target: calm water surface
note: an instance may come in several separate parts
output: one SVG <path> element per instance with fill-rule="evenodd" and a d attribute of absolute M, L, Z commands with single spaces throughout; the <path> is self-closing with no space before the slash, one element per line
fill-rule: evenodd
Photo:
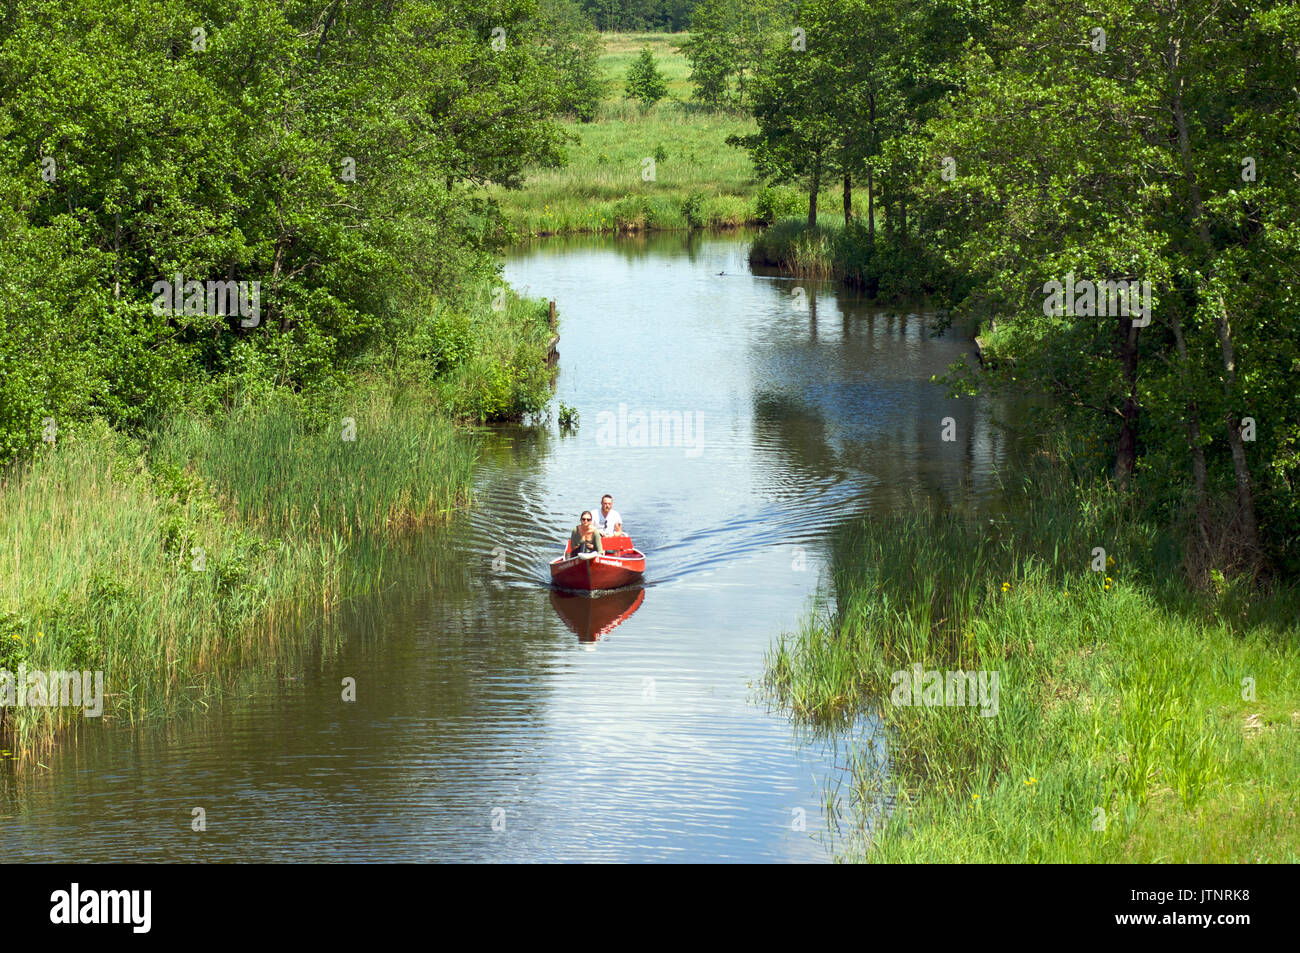
<path fill-rule="evenodd" d="M 960 336 L 930 338 L 924 314 L 895 313 L 835 288 L 749 274 L 744 235 L 550 241 L 512 253 L 505 275 L 521 292 L 558 299 L 562 336 L 557 398 L 580 412 L 579 429 L 517 428 L 488 436 L 474 512 L 450 527 L 407 542 L 394 558 L 389 590 L 348 606 L 331 620 L 331 650 L 281 656 L 238 679 L 224 699 L 168 720 L 92 724 L 33 772 L 0 778 L 0 850 L 8 861 L 828 860 L 823 792 L 850 755 L 794 727 L 755 690 L 770 642 L 796 627 L 822 582 L 829 532 L 845 521 L 922 497 L 965 510 L 992 496 L 992 470 L 1000 452 L 981 402 L 948 400 L 928 379 L 971 348 Z M 583 508 L 595 508 L 608 491 L 649 563 L 645 589 L 592 602 L 554 599 L 545 567 Z M 640 414 L 691 423 L 656 437 L 636 426 Z M 357 702 L 341 702 L 340 683 L 355 678 Z M 958 441 L 938 439 L 947 416 L 955 418 Z M 206 832 L 191 831 L 193 808 L 206 811 Z M 859 743 L 872 742 L 872 725 L 861 723 Z M 796 286 L 806 288 L 807 309 L 797 309 Z"/>

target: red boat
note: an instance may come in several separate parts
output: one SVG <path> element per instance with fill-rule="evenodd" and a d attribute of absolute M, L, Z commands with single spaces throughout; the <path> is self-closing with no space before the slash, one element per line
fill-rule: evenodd
<path fill-rule="evenodd" d="M 630 536 L 621 535 L 602 538 L 604 554 L 583 554 L 572 556 L 567 541 L 564 555 L 550 562 L 551 581 L 558 587 L 569 590 L 586 591 L 616 589 L 635 583 L 642 578 L 645 568 L 645 556 L 634 548 Z"/>
<path fill-rule="evenodd" d="M 578 635 L 580 642 L 594 642 L 607 635 L 635 612 L 641 605 L 645 596 L 645 588 L 632 588 L 601 596 L 566 593 L 559 590 L 550 590 L 551 603 L 569 628 Z"/>

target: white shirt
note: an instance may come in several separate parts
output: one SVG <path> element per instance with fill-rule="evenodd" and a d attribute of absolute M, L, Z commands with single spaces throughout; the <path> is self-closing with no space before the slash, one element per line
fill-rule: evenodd
<path fill-rule="evenodd" d="M 612 508 L 607 517 L 598 509 L 594 511 L 594 523 L 595 527 L 603 536 L 614 534 L 614 527 L 622 522 L 621 517 L 617 510 Z"/>

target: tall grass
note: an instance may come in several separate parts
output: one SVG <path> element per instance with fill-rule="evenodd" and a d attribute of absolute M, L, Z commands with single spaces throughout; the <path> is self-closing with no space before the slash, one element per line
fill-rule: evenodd
<path fill-rule="evenodd" d="M 331 417 L 315 421 L 298 400 L 283 394 L 235 410 L 230 416 L 215 422 L 182 417 L 161 434 L 154 451 L 163 473 L 176 475 L 187 466 L 220 491 L 222 502 L 246 524 L 279 536 L 381 534 L 443 520 L 467 501 L 475 460 L 474 449 L 428 397 L 416 392 L 396 393 L 387 387 L 373 385 L 342 393 Z"/>
<path fill-rule="evenodd" d="M 1099 484 L 1076 490 L 1065 468 L 1044 463 L 1012 495 L 1005 518 L 980 524 L 925 510 L 857 525 L 836 542 L 832 561 L 836 611 L 812 614 L 802 630 L 773 647 L 766 682 L 800 717 L 825 722 L 862 709 L 876 709 L 889 737 L 888 775 L 865 758 L 855 780 L 858 798 L 894 804 L 887 820 L 866 812 L 847 841 L 862 845 L 851 858 L 887 861 L 1294 861 L 1300 857 L 1296 763 L 1300 750 L 1300 595 L 1294 588 L 1197 594 L 1181 580 L 1177 545 L 1137 519 L 1132 501 Z M 984 718 L 978 708 L 894 704 L 892 676 L 916 663 L 926 670 L 999 672 L 1000 694 L 998 715 Z M 1095 546 L 1106 547 L 1108 564 L 1102 573 L 1088 567 Z"/>
<path fill-rule="evenodd" d="M 239 661 L 261 644 L 278 640 L 286 616 L 297 616 L 297 604 L 310 593 L 329 601 L 337 594 L 329 582 L 338 571 L 338 552 L 308 539 L 268 539 L 245 531 L 224 515 L 195 480 L 175 494 L 159 493 L 138 446 L 101 425 L 6 474 L 0 492 L 0 668 L 13 672 L 23 663 L 30 670 L 103 670 L 108 697 L 105 718 L 132 716 L 152 704 L 166 703 L 206 678 L 218 660 Z M 31 753 L 48 745 L 60 728 L 81 717 L 81 709 L 14 707 L 3 711 L 8 752 Z"/>
<path fill-rule="evenodd" d="M 755 238 L 750 250 L 751 264 L 780 268 L 798 277 L 818 279 L 837 277 L 835 253 L 838 232 L 823 224 L 809 230 L 805 219 L 789 218 L 777 222 Z"/>
<path fill-rule="evenodd" d="M 817 279 L 833 278 L 883 298 L 914 298 L 928 294 L 951 301 L 961 298 L 961 280 L 933 251 L 879 230 L 873 241 L 867 230 L 862 197 L 854 197 L 854 223 L 845 228 L 842 212 L 819 215 L 819 225 L 810 229 L 805 218 L 787 218 L 778 221 L 754 239 L 749 256 L 751 264 L 779 269 L 799 277 Z"/>
<path fill-rule="evenodd" d="M 477 448 L 424 391 L 375 385 L 356 388 L 329 412 L 281 392 L 220 418 L 181 417 L 167 425 L 148 447 L 98 424 L 4 475 L 0 497 L 0 669 L 103 671 L 107 719 L 129 717 L 216 690 L 230 671 L 277 648 L 287 628 L 301 636 L 304 611 L 329 611 L 342 596 L 380 584 L 388 541 L 406 528 L 443 520 L 468 501 Z M 82 714 L 81 709 L 13 706 L 3 709 L 4 753 L 35 757 Z"/>

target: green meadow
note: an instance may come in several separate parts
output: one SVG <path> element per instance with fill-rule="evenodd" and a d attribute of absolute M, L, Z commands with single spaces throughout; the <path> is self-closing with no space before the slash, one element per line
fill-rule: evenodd
<path fill-rule="evenodd" d="M 600 61 L 607 85 L 595 121 L 565 123 L 574 140 L 567 150 L 567 164 L 557 169 L 534 169 L 521 190 L 490 189 L 517 237 L 586 232 L 624 232 L 654 229 L 720 228 L 767 223 L 786 215 L 807 215 L 807 198 L 799 189 L 786 186 L 768 189 L 756 175 L 746 150 L 725 144 L 728 136 L 753 133 L 756 124 L 749 115 L 711 110 L 691 101 L 690 67 L 678 46 L 689 34 L 628 34 L 604 34 L 604 52 Z M 666 82 L 668 96 L 648 109 L 624 96 L 627 69 L 643 47 L 650 49 Z M 827 188 L 818 198 L 828 222 L 842 221 L 839 189 Z M 653 160 L 653 180 L 648 178 L 649 160 Z"/>

